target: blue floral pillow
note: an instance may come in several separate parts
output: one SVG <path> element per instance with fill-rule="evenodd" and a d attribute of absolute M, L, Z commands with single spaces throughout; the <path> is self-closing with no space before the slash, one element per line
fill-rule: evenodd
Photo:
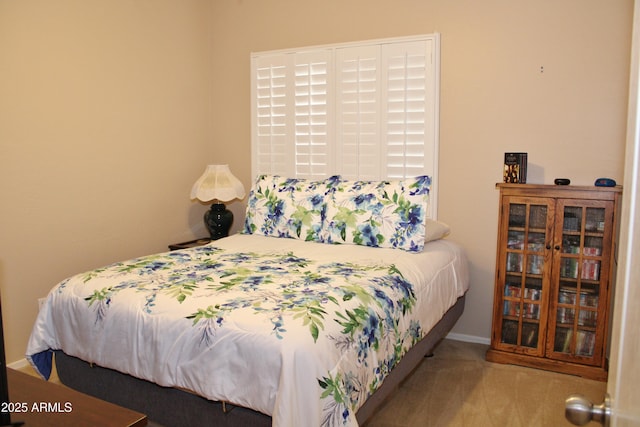
<path fill-rule="evenodd" d="M 313 181 L 305 179 L 287 178 L 275 175 L 261 175 L 256 180 L 249 194 L 243 233 L 248 234 L 258 234 L 267 236 L 299 239 L 309 241 L 320 241 L 320 235 L 326 211 L 326 194 L 332 191 L 333 187 L 340 177 L 333 177 L 317 181 Z"/>
<path fill-rule="evenodd" d="M 325 225 L 320 239 L 326 243 L 344 243 L 377 247 L 395 248 L 415 252 L 422 251 L 425 243 L 425 218 L 431 181 L 430 176 L 421 176 L 411 179 L 380 181 L 341 181 L 328 196 Z"/>

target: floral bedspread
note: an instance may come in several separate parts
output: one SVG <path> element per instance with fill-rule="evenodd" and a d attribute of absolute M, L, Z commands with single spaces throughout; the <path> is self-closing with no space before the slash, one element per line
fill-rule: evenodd
<path fill-rule="evenodd" d="M 63 349 L 67 354 L 167 386 L 183 387 L 213 400 L 220 400 L 252 408 L 272 416 L 274 426 L 356 426 L 355 413 L 370 394 L 374 392 L 407 350 L 427 332 L 416 309 L 417 297 L 416 287 L 397 263 L 369 256 L 375 249 L 350 246 L 337 248 L 289 240 L 239 235 L 201 247 L 152 255 L 117 263 L 68 278 L 53 289 L 38 316 L 27 350 L 27 357 L 46 378 L 51 349 Z M 451 303 L 466 290 L 464 284 L 451 292 Z M 350 256 L 346 254 L 369 250 L 366 256 Z M 315 247 L 308 254 L 304 245 Z M 329 257 L 326 251 L 338 251 Z"/>

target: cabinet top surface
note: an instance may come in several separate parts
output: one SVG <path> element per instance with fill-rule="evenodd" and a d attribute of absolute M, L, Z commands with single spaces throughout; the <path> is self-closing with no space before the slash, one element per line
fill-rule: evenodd
<path fill-rule="evenodd" d="M 569 185 L 537 184 L 523 184 L 501 183 L 496 183 L 496 188 L 505 193 L 517 192 L 526 193 L 539 193 L 539 194 L 556 192 L 557 193 L 571 194 L 574 193 L 578 194 L 580 193 L 584 194 L 589 193 L 593 194 L 597 193 L 602 194 L 608 194 L 612 196 L 616 194 L 622 193 L 622 186 L 608 187 Z"/>

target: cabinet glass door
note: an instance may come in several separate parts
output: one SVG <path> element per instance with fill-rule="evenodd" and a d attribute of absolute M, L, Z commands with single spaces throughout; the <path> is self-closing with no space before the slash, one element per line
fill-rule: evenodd
<path fill-rule="evenodd" d="M 577 358 L 583 363 L 600 364 L 602 355 L 596 354 L 595 349 L 603 347 L 600 344 L 603 334 L 607 301 L 602 301 L 608 284 L 600 279 L 608 276 L 608 272 L 603 270 L 607 265 L 609 254 L 606 248 L 610 246 L 610 241 L 605 238 L 605 224 L 608 228 L 610 211 L 605 204 L 587 204 L 577 207 L 575 202 L 561 201 L 555 226 L 561 226 L 561 233 L 557 233 L 554 258 L 560 268 L 554 274 L 554 280 L 557 284 L 551 305 L 551 313 L 549 338 L 549 348 L 553 353 L 554 358 L 573 360 Z"/>
<path fill-rule="evenodd" d="M 499 345 L 514 351 L 530 354 L 540 354 L 543 350 L 545 332 L 544 325 L 546 316 L 543 301 L 546 288 L 543 284 L 548 271 L 546 259 L 548 235 L 550 209 L 548 204 L 539 204 L 540 198 L 533 202 L 527 199 L 510 198 L 503 208 L 509 214 L 506 229 L 502 231 L 506 237 L 506 248 L 501 275 L 504 279 L 502 290 L 502 308 L 499 338 Z"/>

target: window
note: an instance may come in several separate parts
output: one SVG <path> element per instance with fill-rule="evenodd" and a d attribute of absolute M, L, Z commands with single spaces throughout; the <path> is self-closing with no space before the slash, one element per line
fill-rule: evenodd
<path fill-rule="evenodd" d="M 437 180 L 439 76 L 439 35 L 390 39 L 251 54 L 252 107 L 252 171 L 254 175 L 265 173 L 304 178 L 319 178 L 338 173 L 348 179 L 371 179 L 396 178 L 428 174 Z"/>

